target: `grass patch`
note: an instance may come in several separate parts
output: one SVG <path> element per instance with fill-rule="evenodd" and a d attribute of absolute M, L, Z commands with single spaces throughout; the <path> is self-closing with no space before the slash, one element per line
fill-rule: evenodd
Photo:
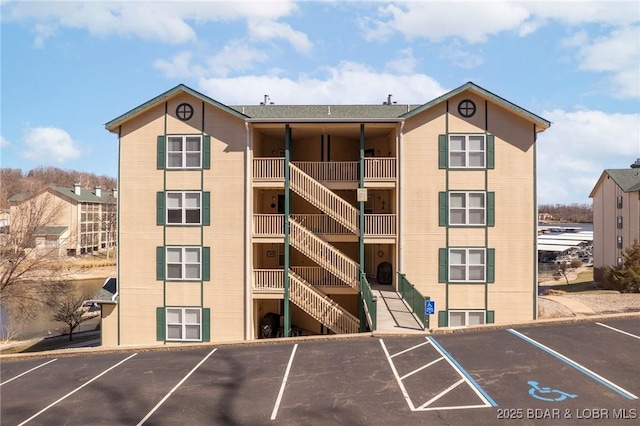
<path fill-rule="evenodd" d="M 73 341 L 69 341 L 68 335 L 47 338 L 39 341 L 29 341 L 9 347 L 0 350 L 0 354 L 4 355 L 45 351 L 63 349 L 73 344 L 80 343 L 101 338 L 99 332 L 92 332 L 74 335 Z"/>

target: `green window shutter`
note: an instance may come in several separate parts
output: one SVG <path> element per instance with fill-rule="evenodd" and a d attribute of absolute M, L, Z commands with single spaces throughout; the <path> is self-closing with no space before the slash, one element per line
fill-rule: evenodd
<path fill-rule="evenodd" d="M 486 249 L 486 277 L 487 283 L 495 283 L 495 249 Z"/>
<path fill-rule="evenodd" d="M 447 192 L 439 192 L 439 226 L 448 226 L 448 196 Z"/>
<path fill-rule="evenodd" d="M 439 267 L 438 282 L 443 283 L 447 282 L 448 255 L 447 248 L 439 248 Z"/>
<path fill-rule="evenodd" d="M 156 309 L 157 335 L 157 341 L 165 341 L 165 308 L 163 307 L 157 307 Z"/>
<path fill-rule="evenodd" d="M 165 247 L 161 246 L 162 247 L 156 247 L 156 280 L 161 281 L 165 279 Z"/>
<path fill-rule="evenodd" d="M 491 227 L 495 226 L 495 192 L 487 192 L 486 194 L 487 218 L 487 226 Z"/>
<path fill-rule="evenodd" d="M 202 150 L 203 160 L 202 158 L 203 169 L 210 169 L 211 167 L 211 137 L 208 135 L 204 135 L 203 138 L 203 145 Z"/>
<path fill-rule="evenodd" d="M 486 135 L 486 169 L 495 169 L 495 139 L 494 135 Z"/>
<path fill-rule="evenodd" d="M 495 311 L 491 310 L 487 310 L 486 313 L 486 323 L 489 324 L 493 324 L 495 321 Z"/>
<path fill-rule="evenodd" d="M 156 202 L 157 206 L 157 225 L 165 225 L 166 210 L 165 207 L 165 193 L 161 191 L 162 192 L 157 192 Z"/>
<path fill-rule="evenodd" d="M 202 195 L 202 226 L 206 226 L 210 225 L 210 192 L 203 192 Z"/>
<path fill-rule="evenodd" d="M 166 154 L 166 146 L 165 137 L 164 135 L 160 135 L 158 136 L 157 137 L 157 169 L 161 170 L 165 168 Z"/>
<path fill-rule="evenodd" d="M 438 327 L 444 327 L 448 326 L 447 313 L 446 309 L 445 311 L 438 311 Z"/>
<path fill-rule="evenodd" d="M 448 148 L 447 139 L 447 134 L 440 134 L 438 137 L 438 153 L 439 169 L 446 169 L 447 167 Z"/>
<path fill-rule="evenodd" d="M 210 247 L 202 247 L 202 280 L 205 281 L 210 281 Z"/>
<path fill-rule="evenodd" d="M 210 308 L 202 308 L 202 341 L 205 342 L 210 342 Z"/>

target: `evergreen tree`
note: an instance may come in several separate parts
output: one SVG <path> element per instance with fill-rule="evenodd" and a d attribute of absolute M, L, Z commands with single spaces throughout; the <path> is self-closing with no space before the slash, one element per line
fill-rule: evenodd
<path fill-rule="evenodd" d="M 636 239 L 633 244 L 626 248 L 623 253 L 621 265 L 613 267 L 605 267 L 604 274 L 614 288 L 619 291 L 625 293 L 640 293 L 640 245 Z"/>

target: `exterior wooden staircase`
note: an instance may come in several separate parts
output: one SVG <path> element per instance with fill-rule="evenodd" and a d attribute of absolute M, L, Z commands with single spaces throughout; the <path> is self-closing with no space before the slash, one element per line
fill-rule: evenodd
<path fill-rule="evenodd" d="M 360 323 L 359 319 L 347 311 L 334 301 L 316 289 L 293 271 L 289 271 L 290 287 L 290 300 L 308 314 L 317 320 L 330 330 L 337 334 L 358 333 L 360 328 Z"/>
<path fill-rule="evenodd" d="M 290 163 L 290 189 L 324 212 L 338 222 L 356 234 L 359 234 L 358 220 L 359 210 L 354 207 L 343 199 L 296 166 Z"/>
<path fill-rule="evenodd" d="M 322 239 L 290 217 L 289 219 L 290 229 L 290 244 L 295 248 L 306 256 L 313 260 L 319 265 L 340 280 L 355 289 L 359 289 L 359 264 L 351 259 L 333 246 Z"/>

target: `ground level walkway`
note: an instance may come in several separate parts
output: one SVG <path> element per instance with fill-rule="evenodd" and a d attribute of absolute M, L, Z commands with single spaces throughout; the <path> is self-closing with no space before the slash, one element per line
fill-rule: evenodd
<path fill-rule="evenodd" d="M 391 285 L 384 285 L 371 283 L 372 292 L 377 298 L 377 332 L 393 332 L 402 333 L 423 332 L 425 331 L 416 317 Z"/>

